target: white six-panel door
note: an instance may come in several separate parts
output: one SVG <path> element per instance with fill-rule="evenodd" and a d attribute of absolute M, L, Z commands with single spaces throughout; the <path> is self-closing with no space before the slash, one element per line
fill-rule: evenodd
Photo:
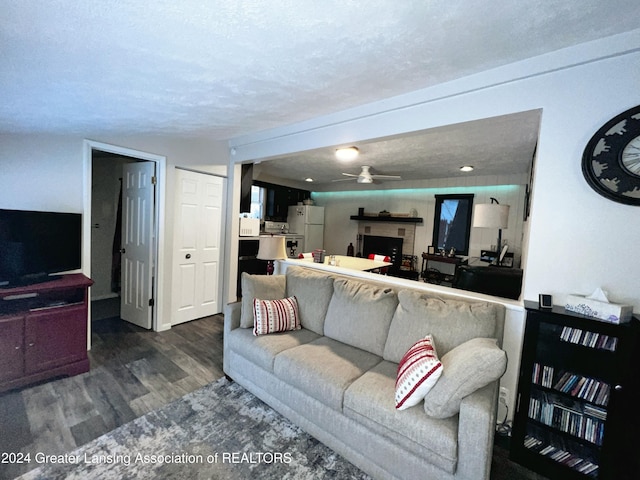
<path fill-rule="evenodd" d="M 221 294 L 219 281 L 223 214 L 222 207 L 224 180 L 219 177 L 184 170 L 176 169 L 176 176 L 174 236 L 172 302 L 173 308 L 171 321 L 172 325 L 222 312 L 220 301 Z"/>
<path fill-rule="evenodd" d="M 122 231 L 121 304 L 121 318 L 146 329 L 151 329 L 153 309 L 151 303 L 153 289 L 154 213 L 154 199 L 155 193 L 153 180 L 155 172 L 155 163 L 150 161 L 129 163 L 123 166 Z"/>

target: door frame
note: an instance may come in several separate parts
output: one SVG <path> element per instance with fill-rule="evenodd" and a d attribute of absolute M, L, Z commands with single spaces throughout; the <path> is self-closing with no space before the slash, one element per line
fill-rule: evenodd
<path fill-rule="evenodd" d="M 155 268 L 155 279 L 153 287 L 153 295 L 154 299 L 152 329 L 156 331 L 166 328 L 164 323 L 163 310 L 160 306 L 160 286 L 164 284 L 165 244 L 165 204 L 164 200 L 166 193 L 166 157 L 142 151 L 84 139 L 83 147 L 84 169 L 83 213 L 82 272 L 90 278 L 91 274 L 91 216 L 92 194 L 92 152 L 96 150 L 130 157 L 141 160 L 156 162 L 156 180 L 154 218 L 155 226 L 154 230 L 155 240 L 154 250 Z M 91 314 L 88 318 L 88 348 L 91 348 Z"/>

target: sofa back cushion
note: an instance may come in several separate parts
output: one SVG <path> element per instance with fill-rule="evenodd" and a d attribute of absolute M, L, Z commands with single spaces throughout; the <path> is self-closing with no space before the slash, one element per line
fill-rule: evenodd
<path fill-rule="evenodd" d="M 441 357 L 457 346 L 473 338 L 480 337 L 496 338 L 501 343 L 504 318 L 504 306 L 499 304 L 458 300 L 450 298 L 438 298 L 418 291 L 400 290 L 398 294 L 399 303 L 391 322 L 383 356 L 385 360 L 399 363 L 406 351 L 416 342 L 427 335 L 432 335 L 437 352 Z"/>
<path fill-rule="evenodd" d="M 298 300 L 298 304 L 301 326 L 320 335 L 324 335 L 324 323 L 327 311 L 333 292 L 333 288 L 334 278 L 325 273 L 306 268 L 292 266 L 287 268 L 286 275 L 286 288 L 288 297 L 295 296 Z"/>
<path fill-rule="evenodd" d="M 334 291 L 328 308 L 324 326 L 324 335 L 334 339 L 377 355 L 382 356 L 389 329 L 389 325 L 398 304 L 398 299 L 396 294 L 392 289 L 364 283 L 355 280 L 338 279 L 334 280 Z"/>
<path fill-rule="evenodd" d="M 251 275 L 245 272 L 242 272 L 241 280 L 242 284 L 242 304 L 240 324 L 241 328 L 252 328 L 254 325 L 254 318 L 253 303 L 255 298 L 263 300 L 272 300 L 285 298 L 286 286 L 286 280 L 285 275 Z"/>

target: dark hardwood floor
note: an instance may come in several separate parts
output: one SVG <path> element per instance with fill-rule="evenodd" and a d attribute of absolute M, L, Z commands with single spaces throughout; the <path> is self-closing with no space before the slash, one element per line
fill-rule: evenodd
<path fill-rule="evenodd" d="M 44 453 L 50 455 L 66 453 L 121 425 L 162 406 L 223 376 L 222 365 L 223 316 L 217 315 L 179 325 L 165 332 L 153 332 L 142 329 L 114 317 L 108 318 L 110 306 L 106 304 L 93 306 L 91 370 L 84 374 L 69 378 L 63 378 L 0 394 L 0 452 Z M 491 479 L 496 480 L 526 479 L 539 480 L 543 478 L 507 460 L 509 452 L 499 444 L 495 449 Z M 13 479 L 38 465 L 32 464 L 14 464 L 0 463 L 0 479 Z"/>
<path fill-rule="evenodd" d="M 91 371 L 74 377 L 63 378 L 0 394 L 0 452 L 44 453 L 53 455 L 68 452 L 123 424 L 162 406 L 223 376 L 222 367 L 222 345 L 223 315 L 216 315 L 176 326 L 165 332 L 148 331 L 114 317 L 92 321 L 92 348 L 89 353 Z M 38 465 L 30 464 L 0 464 L 0 479 L 12 479 Z M 95 310 L 99 313 L 104 308 L 98 305 Z"/>

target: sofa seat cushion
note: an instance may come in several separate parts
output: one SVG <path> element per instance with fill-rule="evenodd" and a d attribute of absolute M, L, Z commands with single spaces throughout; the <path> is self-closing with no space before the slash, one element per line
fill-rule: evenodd
<path fill-rule="evenodd" d="M 344 394 L 344 414 L 366 426 L 373 431 L 389 438 L 405 449 L 423 458 L 429 458 L 431 462 L 449 473 L 455 472 L 457 461 L 457 442 L 458 416 L 442 419 L 428 418 L 420 404 L 402 411 L 395 409 L 394 397 L 397 363 L 382 361 L 351 384 Z"/>
<path fill-rule="evenodd" d="M 334 284 L 334 291 L 328 308 L 324 326 L 324 334 L 329 337 L 377 355 L 382 356 L 389 329 L 389 325 L 396 309 L 398 301 L 396 293 L 390 288 L 369 284 L 355 280 L 335 279 Z"/>
<path fill-rule="evenodd" d="M 326 273 L 302 267 L 290 266 L 286 272 L 286 284 L 287 296 L 295 296 L 298 300 L 300 318 L 301 326 L 321 335 L 324 335 L 324 322 L 326 314 L 333 292 L 333 288 L 334 278 Z"/>
<path fill-rule="evenodd" d="M 250 360 L 257 365 L 268 371 L 273 372 L 274 358 L 280 353 L 284 351 L 310 342 L 320 337 L 315 333 L 305 329 L 269 334 L 270 335 L 255 336 L 252 330 L 239 328 L 233 330 L 227 335 L 227 340 L 230 348 L 244 357 Z"/>
<path fill-rule="evenodd" d="M 278 377 L 307 394 L 338 411 L 342 411 L 344 390 L 355 380 L 381 361 L 381 357 L 326 337 L 321 337 L 306 344 L 286 350 L 276 356 L 274 367 L 274 372 Z"/>

